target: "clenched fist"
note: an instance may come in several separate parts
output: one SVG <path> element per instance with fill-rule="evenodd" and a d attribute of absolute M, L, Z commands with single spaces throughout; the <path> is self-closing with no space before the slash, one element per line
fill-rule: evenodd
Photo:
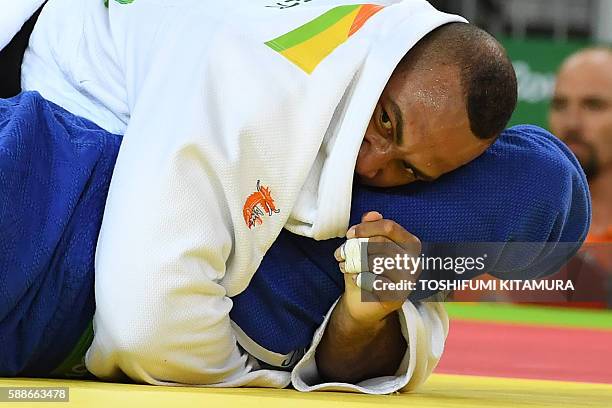
<path fill-rule="evenodd" d="M 345 237 L 349 240 L 335 251 L 334 255 L 345 278 L 345 293 L 342 298 L 344 309 L 356 321 L 367 325 L 381 320 L 400 308 L 410 294 L 410 287 L 418 278 L 420 270 L 415 268 L 412 260 L 420 256 L 421 250 L 421 241 L 394 221 L 386 219 L 378 212 L 367 212 L 362 218 L 362 222 L 350 228 Z"/>

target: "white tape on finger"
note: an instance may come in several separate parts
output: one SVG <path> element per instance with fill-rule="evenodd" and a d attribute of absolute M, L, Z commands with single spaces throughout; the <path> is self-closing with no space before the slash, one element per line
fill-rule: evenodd
<path fill-rule="evenodd" d="M 345 273 L 359 273 L 364 272 L 362 269 L 362 257 L 365 256 L 367 260 L 367 248 L 368 238 L 354 238 L 346 241 L 342 247 L 342 251 L 345 259 Z"/>

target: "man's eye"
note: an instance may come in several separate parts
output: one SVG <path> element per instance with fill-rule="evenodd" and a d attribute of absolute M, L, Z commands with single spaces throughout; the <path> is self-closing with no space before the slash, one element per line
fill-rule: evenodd
<path fill-rule="evenodd" d="M 403 161 L 402 160 L 402 165 L 406 171 L 407 172 L 413 177 L 416 178 L 416 175 L 413 169 L 407 162 Z"/>
<path fill-rule="evenodd" d="M 605 102 L 601 100 L 597 99 L 590 99 L 586 101 L 585 100 L 584 105 L 588 110 L 593 111 L 599 111 L 604 109 L 605 107 Z"/>
<path fill-rule="evenodd" d="M 393 129 L 392 128 L 392 123 L 387 113 L 384 109 L 382 109 L 381 118 L 381 125 L 384 129 L 389 130 Z"/>
<path fill-rule="evenodd" d="M 552 100 L 551 106 L 552 110 L 557 111 L 561 111 L 565 109 L 566 109 L 567 103 L 567 101 L 563 99 L 557 98 L 556 98 Z"/>

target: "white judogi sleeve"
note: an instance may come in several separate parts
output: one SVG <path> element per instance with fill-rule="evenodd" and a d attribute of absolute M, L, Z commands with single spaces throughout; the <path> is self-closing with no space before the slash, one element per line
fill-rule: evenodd
<path fill-rule="evenodd" d="M 286 224 L 302 235 L 323 239 L 344 235 L 348 226 L 353 168 L 371 112 L 396 64 L 419 39 L 436 27 L 462 18 L 437 12 L 425 0 L 381 1 L 368 6 L 340 0 L 301 2 L 297 7 L 281 8 L 266 0 L 236 0 L 229 2 L 190 0 L 137 0 L 128 4 L 110 0 L 108 11 L 101 0 L 50 0 L 38 21 L 24 65 L 24 84 L 71 112 L 125 132 L 109 192 L 96 255 L 94 339 L 86 357 L 87 368 L 98 377 L 114 381 L 126 375 L 136 381 L 157 384 L 287 387 L 292 373 L 260 369 L 256 361 L 239 347 L 228 316 L 233 297 L 245 289 L 264 255 Z M 404 328 L 411 350 L 393 386 L 374 386 L 370 392 L 384 392 L 421 382 L 443 334 L 432 339 L 429 329 L 444 334 L 443 316 L 406 304 Z M 294 371 L 295 386 L 305 390 L 316 382 L 311 353 Z"/>

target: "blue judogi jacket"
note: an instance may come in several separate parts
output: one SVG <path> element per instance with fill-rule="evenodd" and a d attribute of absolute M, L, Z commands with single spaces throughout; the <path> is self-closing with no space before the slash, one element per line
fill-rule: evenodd
<path fill-rule="evenodd" d="M 91 339 L 91 322 L 95 307 L 93 287 L 95 246 L 102 219 L 107 192 L 121 139 L 43 99 L 38 93 L 28 92 L 0 102 L 0 376 L 75 376 L 74 363 L 82 364 L 83 353 Z M 538 127 L 522 126 L 506 130 L 495 144 L 478 159 L 433 183 L 418 183 L 395 189 L 374 189 L 355 185 L 351 213 L 351 224 L 357 223 L 363 213 L 374 209 L 399 223 L 426 243 L 423 251 L 432 256 L 438 249 L 434 243 L 491 242 L 528 242 L 533 244 L 519 249 L 498 244 L 492 248 L 488 272 L 505 279 L 532 279 L 552 274 L 578 249 L 588 230 L 590 219 L 590 201 L 586 179 L 572 153 L 555 137 Z M 247 289 L 233 299 L 231 318 L 252 341 L 272 352 L 287 355 L 290 365 L 298 351 L 308 347 L 314 332 L 333 303 L 343 292 L 343 277 L 332 254 L 343 240 L 316 241 L 283 231 L 269 251 Z M 471 279 L 473 274 L 443 276 L 437 271 L 424 270 L 421 279 Z M 420 301 L 433 293 L 414 291 L 411 296 L 412 301 Z"/>
<path fill-rule="evenodd" d="M 93 290 L 95 249 L 112 171 L 122 138 L 108 133 L 89 121 L 74 116 L 57 106 L 46 101 L 36 93 L 24 93 L 16 97 L 0 101 L 0 375 L 43 375 L 54 370 L 70 351 L 90 323 L 95 307 Z"/>

